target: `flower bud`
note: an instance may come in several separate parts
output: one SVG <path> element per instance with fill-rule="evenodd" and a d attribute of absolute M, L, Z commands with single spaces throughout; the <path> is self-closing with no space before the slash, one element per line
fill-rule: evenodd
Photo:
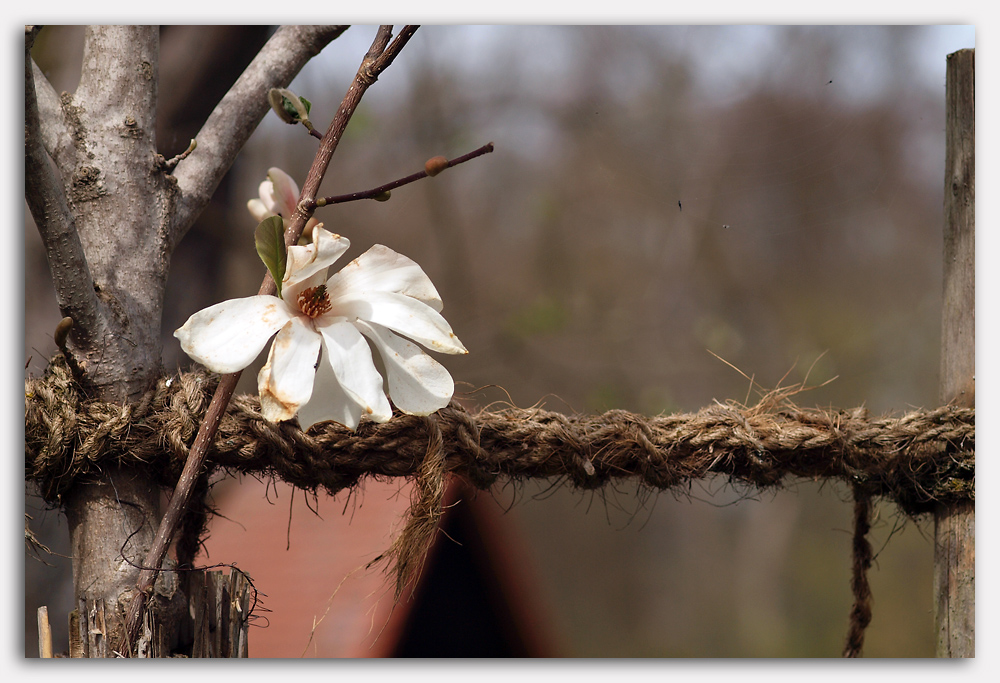
<path fill-rule="evenodd" d="M 311 130 L 312 126 L 308 116 L 311 105 L 310 101 L 296 95 L 291 91 L 287 89 L 274 88 L 268 91 L 268 99 L 272 108 L 282 120 L 289 124 L 302 123 Z"/>
<path fill-rule="evenodd" d="M 65 351 L 67 337 L 74 324 L 72 317 L 64 317 L 57 326 L 54 333 L 54 339 L 57 345 L 60 349 Z"/>
<path fill-rule="evenodd" d="M 443 156 L 437 156 L 428 160 L 425 164 L 425 171 L 428 176 L 432 177 L 437 175 L 444 170 L 448 168 L 448 160 Z"/>
<path fill-rule="evenodd" d="M 390 200 L 391 195 L 391 191 L 387 190 L 371 197 L 376 201 L 383 202 Z"/>
<path fill-rule="evenodd" d="M 271 107 L 281 120 L 289 124 L 294 124 L 298 123 L 297 118 L 293 116 L 285 109 L 284 102 L 284 98 L 280 89 L 273 88 L 268 91 L 268 100 Z"/>

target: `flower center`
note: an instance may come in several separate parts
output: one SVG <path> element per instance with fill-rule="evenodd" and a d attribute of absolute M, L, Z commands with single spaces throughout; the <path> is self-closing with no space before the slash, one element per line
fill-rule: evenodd
<path fill-rule="evenodd" d="M 325 285 L 319 285 L 319 286 L 307 289 L 301 292 L 298 297 L 297 301 L 300 311 L 305 315 L 311 318 L 315 318 L 327 312 L 331 309 L 331 303 Z"/>

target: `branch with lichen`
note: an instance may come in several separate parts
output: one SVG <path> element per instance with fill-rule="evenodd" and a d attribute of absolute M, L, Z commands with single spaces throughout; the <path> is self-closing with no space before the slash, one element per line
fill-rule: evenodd
<path fill-rule="evenodd" d="M 25 29 L 25 198 L 46 250 L 60 311 L 66 316 L 89 324 L 77 325 L 74 331 L 74 338 L 81 342 L 100 337 L 102 331 L 99 327 L 99 302 L 93 288 L 89 268 L 81 241 L 61 182 L 54 170 L 43 142 L 43 127 L 36 96 L 33 63 L 29 52 L 40 27 L 34 26 Z"/>
<path fill-rule="evenodd" d="M 197 150 L 179 162 L 173 174 L 181 191 L 170 232 L 171 244 L 176 245 L 191 226 L 212 195 L 245 143 L 269 109 L 268 101 L 263 96 L 270 88 L 286 86 L 309 60 L 346 30 L 348 26 L 283 26 L 276 31 L 214 110 L 196 136 Z"/>
<path fill-rule="evenodd" d="M 39 118 L 41 139 L 46 150 L 59 167 L 75 155 L 72 132 L 65 120 L 59 95 L 32 58 L 31 61 L 33 83 Z"/>

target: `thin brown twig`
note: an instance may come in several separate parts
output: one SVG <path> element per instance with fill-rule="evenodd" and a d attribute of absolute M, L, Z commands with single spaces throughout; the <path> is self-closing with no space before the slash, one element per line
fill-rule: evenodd
<path fill-rule="evenodd" d="M 425 169 L 420 171 L 368 190 L 317 199 L 313 208 L 354 201 L 375 198 L 389 191 L 424 178 L 429 175 Z M 445 168 L 450 168 L 485 154 L 490 153 L 494 150 L 493 143 L 491 142 L 471 152 L 447 162 Z"/>
<path fill-rule="evenodd" d="M 204 465 L 207 452 L 234 392 L 241 373 L 237 372 L 222 376 L 188 456 L 182 473 L 146 558 L 136 586 L 137 592 L 127 611 L 124 632 L 117 648 L 120 653 L 131 654 L 146 608 L 148 599 L 170 543 L 187 508 Z M 301 192 L 298 210 L 292 216 L 285 235 L 286 245 L 296 244 L 313 210 L 307 208 L 314 198 L 332 157 L 347 125 L 366 90 L 389 65 L 417 28 L 406 26 L 395 41 L 386 48 L 393 28 L 383 25 L 379 29 L 374 42 L 364 59 L 327 132 L 323 137 Z M 268 271 L 257 294 L 272 295 L 276 292 L 276 285 Z"/>
<path fill-rule="evenodd" d="M 392 44 L 383 50 L 375 59 L 371 69 L 372 74 L 374 79 L 389 66 L 405 45 L 415 33 L 419 26 L 417 25 L 406 25 L 396 37 Z M 391 35 L 391 26 L 388 26 L 388 35 Z"/>

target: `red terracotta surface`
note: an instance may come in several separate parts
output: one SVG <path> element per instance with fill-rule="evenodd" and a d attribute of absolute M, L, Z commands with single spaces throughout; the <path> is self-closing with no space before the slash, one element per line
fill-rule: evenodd
<path fill-rule="evenodd" d="M 318 504 L 319 517 L 307 508 L 303 493 L 296 490 L 289 524 L 289 506 L 292 488 L 285 483 L 265 484 L 248 478 L 215 490 L 215 504 L 227 517 L 215 517 L 210 523 L 206 564 L 232 563 L 249 574 L 269 612 L 258 610 L 259 617 L 250 628 L 250 657 L 375 657 L 387 654 L 386 637 L 378 637 L 391 616 L 397 621 L 404 610 L 392 610 L 392 585 L 379 566 L 366 570 L 363 566 L 386 550 L 400 527 L 409 503 L 409 484 L 366 481 L 364 488 L 348 500 L 346 491 L 333 498 L 320 494 Z"/>

